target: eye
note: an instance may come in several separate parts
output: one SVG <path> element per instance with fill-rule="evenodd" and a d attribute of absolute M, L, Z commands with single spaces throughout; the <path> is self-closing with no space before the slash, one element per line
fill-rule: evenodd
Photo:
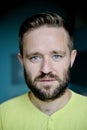
<path fill-rule="evenodd" d="M 61 55 L 57 54 L 56 54 L 52 56 L 52 57 L 54 61 L 58 61 L 63 57 Z"/>
<path fill-rule="evenodd" d="M 34 63 L 35 63 L 39 62 L 41 58 L 40 57 L 40 56 L 35 55 L 31 57 L 30 56 L 30 61 Z"/>

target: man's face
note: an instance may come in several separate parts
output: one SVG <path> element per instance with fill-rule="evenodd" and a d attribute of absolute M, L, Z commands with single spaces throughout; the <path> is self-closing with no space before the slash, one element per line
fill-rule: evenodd
<path fill-rule="evenodd" d="M 62 96 L 65 91 L 69 82 L 69 77 L 70 79 L 69 73 L 70 75 L 70 69 L 74 61 L 76 53 L 76 51 L 74 50 L 70 53 L 68 46 L 68 44 L 69 40 L 68 35 L 63 28 L 47 27 L 43 26 L 30 32 L 26 32 L 28 33 L 24 36 L 23 42 L 24 40 L 23 51 L 23 59 L 21 56 L 21 61 L 24 67 L 24 73 L 26 82 L 28 86 L 34 94 L 37 97 L 41 100 L 45 100 L 44 101 L 56 99 L 56 98 Z"/>

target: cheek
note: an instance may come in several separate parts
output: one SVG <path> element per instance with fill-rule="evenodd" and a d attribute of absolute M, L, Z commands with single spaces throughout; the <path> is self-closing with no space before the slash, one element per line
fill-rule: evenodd
<path fill-rule="evenodd" d="M 30 63 L 26 64 L 25 63 L 24 67 L 27 73 L 31 78 L 33 80 L 38 76 L 40 75 L 40 69 L 38 68 L 41 68 L 37 65 L 29 64 Z"/>
<path fill-rule="evenodd" d="M 70 62 L 66 62 L 68 61 L 64 62 L 61 62 L 61 63 L 54 66 L 56 75 L 57 75 L 61 78 L 63 79 L 64 75 L 68 73 L 67 72 L 70 66 Z"/>

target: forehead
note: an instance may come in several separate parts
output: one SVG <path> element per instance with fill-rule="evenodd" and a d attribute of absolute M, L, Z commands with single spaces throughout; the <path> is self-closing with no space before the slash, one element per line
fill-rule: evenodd
<path fill-rule="evenodd" d="M 42 48 L 45 49 L 43 48 L 47 49 L 47 48 L 51 49 L 56 48 L 63 49 L 68 47 L 68 44 L 69 40 L 67 32 L 65 31 L 63 27 L 58 27 L 60 28 L 56 27 L 50 27 L 42 26 L 44 27 L 40 27 L 31 31 L 27 32 L 24 36 L 23 41 L 24 45 L 23 46 L 24 50 L 30 49 L 28 50 L 34 49 L 32 50 L 36 49 L 37 49 L 37 50 Z"/>

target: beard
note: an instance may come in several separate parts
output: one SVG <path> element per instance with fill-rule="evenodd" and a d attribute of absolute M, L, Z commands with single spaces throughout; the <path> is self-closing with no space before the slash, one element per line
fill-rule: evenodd
<path fill-rule="evenodd" d="M 24 75 L 26 83 L 28 87 L 32 92 L 35 96 L 36 97 L 41 100 L 44 101 L 54 100 L 62 96 L 65 92 L 69 83 L 70 79 L 70 65 L 67 70 L 64 71 L 63 75 L 63 79 L 59 78 L 59 76 L 55 75 L 54 76 L 51 72 L 47 74 L 43 73 L 35 78 L 34 81 L 32 81 L 31 76 L 29 73 L 28 74 L 25 68 L 24 69 Z M 47 78 L 46 77 L 55 79 L 58 83 L 56 86 L 47 85 L 38 87 L 37 82 L 41 80 L 43 80 L 43 78 Z M 53 86 L 53 90 L 51 93 L 50 90 Z M 45 91 L 42 91 L 44 90 L 40 88 L 44 88 Z"/>

